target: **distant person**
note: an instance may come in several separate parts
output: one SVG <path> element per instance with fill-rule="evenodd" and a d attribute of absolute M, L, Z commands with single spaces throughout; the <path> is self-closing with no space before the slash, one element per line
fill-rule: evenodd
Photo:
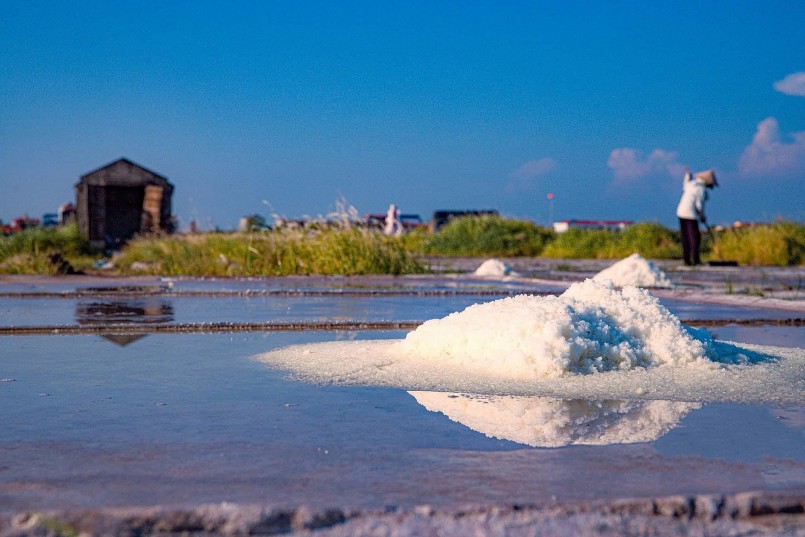
<path fill-rule="evenodd" d="M 389 207 L 385 220 L 384 233 L 387 235 L 396 237 L 401 235 L 403 231 L 403 228 L 399 218 L 399 211 L 393 203 Z"/>
<path fill-rule="evenodd" d="M 707 190 L 719 185 L 712 170 L 696 173 L 694 177 L 686 167 L 683 183 L 683 193 L 677 208 L 676 213 L 679 218 L 684 261 L 685 265 L 690 266 L 701 265 L 699 252 L 700 248 L 701 236 L 699 226 L 699 221 L 707 227 L 707 222 L 704 210 L 705 203 L 709 199 Z"/>

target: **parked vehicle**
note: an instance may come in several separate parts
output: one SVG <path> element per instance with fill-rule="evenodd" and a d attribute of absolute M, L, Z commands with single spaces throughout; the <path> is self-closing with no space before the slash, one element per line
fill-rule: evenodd
<path fill-rule="evenodd" d="M 45 213 L 41 221 L 41 225 L 44 227 L 57 227 L 60 223 L 58 214 L 54 213 Z"/>

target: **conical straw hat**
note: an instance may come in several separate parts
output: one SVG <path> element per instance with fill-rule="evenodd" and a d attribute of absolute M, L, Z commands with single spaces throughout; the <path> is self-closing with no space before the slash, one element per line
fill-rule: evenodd
<path fill-rule="evenodd" d="M 718 183 L 716 179 L 715 174 L 713 170 L 706 170 L 708 171 L 697 172 L 695 175 L 696 178 L 701 180 L 708 186 L 718 186 Z"/>

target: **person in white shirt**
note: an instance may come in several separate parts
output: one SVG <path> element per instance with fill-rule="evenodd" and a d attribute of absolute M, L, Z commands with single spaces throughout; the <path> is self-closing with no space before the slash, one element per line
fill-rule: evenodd
<path fill-rule="evenodd" d="M 403 233 L 403 227 L 400 221 L 399 216 L 400 213 L 395 204 L 390 204 L 385 220 L 384 232 L 386 235 L 398 237 Z"/>
<path fill-rule="evenodd" d="M 701 264 L 699 253 L 701 237 L 699 226 L 699 221 L 706 226 L 707 222 L 704 210 L 705 203 L 709 199 L 707 190 L 719 185 L 713 171 L 700 172 L 692 176 L 690 170 L 686 169 L 683 181 L 683 193 L 675 213 L 679 217 L 684 260 L 685 265 L 693 266 Z"/>

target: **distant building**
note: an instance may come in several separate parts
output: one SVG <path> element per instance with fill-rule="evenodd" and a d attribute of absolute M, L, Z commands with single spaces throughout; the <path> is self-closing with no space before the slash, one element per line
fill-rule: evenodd
<path fill-rule="evenodd" d="M 602 230 L 612 230 L 616 231 L 625 229 L 634 223 L 633 221 L 625 220 L 579 220 L 574 219 L 558 221 L 553 223 L 553 230 L 557 233 L 563 233 L 572 228 Z"/>
<path fill-rule="evenodd" d="M 59 225 L 65 225 L 72 224 L 76 219 L 76 209 L 73 203 L 68 202 L 61 205 L 58 210 L 58 217 Z"/>
<path fill-rule="evenodd" d="M 126 159 L 122 158 L 82 176 L 76 186 L 76 212 L 79 231 L 86 235 L 93 247 L 117 247 L 137 234 L 153 232 L 173 232 L 173 222 L 171 217 L 173 185 L 164 177 Z"/>

